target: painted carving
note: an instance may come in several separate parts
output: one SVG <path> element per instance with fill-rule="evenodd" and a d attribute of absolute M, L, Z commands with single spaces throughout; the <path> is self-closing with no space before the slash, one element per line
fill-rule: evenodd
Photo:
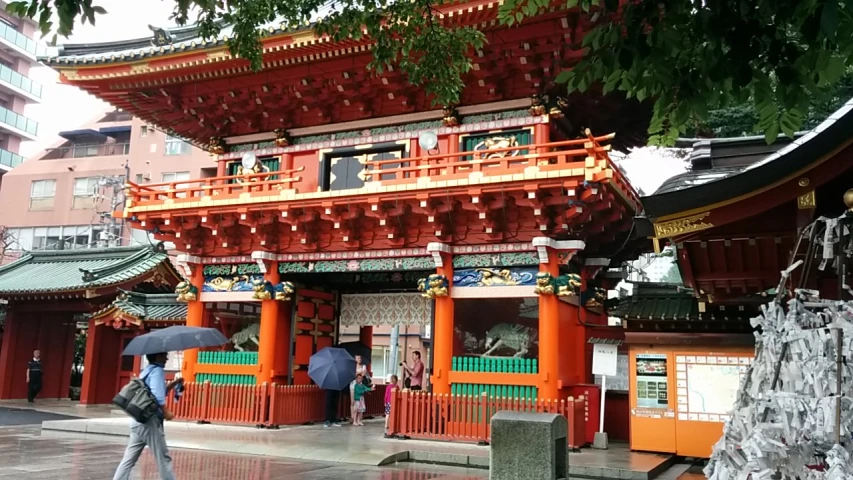
<path fill-rule="evenodd" d="M 453 127 L 459 125 L 459 114 L 454 106 L 445 106 L 443 109 L 443 113 L 442 124 L 446 127 Z"/>
<path fill-rule="evenodd" d="M 259 300 L 266 300 L 289 301 L 294 290 L 294 285 L 290 282 L 280 282 L 274 285 L 270 282 L 259 278 L 252 281 L 254 293 L 252 298 Z"/>
<path fill-rule="evenodd" d="M 484 344 L 486 340 L 479 339 L 471 333 L 466 331 L 463 331 L 457 327 L 454 327 L 455 334 L 461 339 L 465 348 L 466 352 L 472 352 L 480 349 Z"/>
<path fill-rule="evenodd" d="M 447 297 L 449 293 L 449 286 L 447 278 L 443 275 L 433 274 L 426 278 L 421 278 L 418 282 L 418 291 L 422 292 L 423 297 L 432 299 L 442 297 Z"/>
<path fill-rule="evenodd" d="M 587 307 L 602 307 L 607 299 L 607 292 L 605 289 L 598 287 L 591 287 L 584 291 L 582 295 L 581 302 Z"/>
<path fill-rule="evenodd" d="M 538 345 L 537 332 L 526 326 L 503 323 L 493 326 L 486 334 L 485 347 L 487 350 L 482 356 L 488 356 L 499 348 L 505 347 L 516 351 L 513 357 L 522 357 L 528 352 L 531 345 Z"/>
<path fill-rule="evenodd" d="M 656 238 L 666 238 L 714 227 L 709 223 L 702 222 L 703 219 L 710 215 L 710 211 L 676 220 L 669 221 L 661 223 L 654 224 Z"/>
<path fill-rule="evenodd" d="M 253 277 L 246 275 L 236 275 L 232 277 L 222 277 L 206 278 L 205 281 L 203 291 L 210 292 L 221 292 L 244 291 L 253 291 L 252 284 Z"/>
<path fill-rule="evenodd" d="M 453 264 L 454 268 L 489 267 L 535 266 L 539 264 L 538 258 L 534 252 L 520 252 L 516 253 L 475 254 L 459 255 L 453 255 Z"/>
<path fill-rule="evenodd" d="M 198 288 L 188 282 L 184 281 L 178 284 L 175 289 L 175 293 L 177 294 L 177 300 L 181 302 L 185 302 L 196 301 L 198 297 Z"/>
<path fill-rule="evenodd" d="M 281 128 L 278 128 L 274 130 L 275 136 L 276 134 L 275 141 L 275 145 L 281 148 L 289 146 L 291 143 L 289 136 L 287 134 L 285 129 Z"/>
<path fill-rule="evenodd" d="M 531 106 L 528 111 L 533 116 L 540 116 L 546 114 L 546 108 L 541 94 L 533 94 L 531 97 Z"/>
<path fill-rule="evenodd" d="M 421 257 L 382 258 L 368 259 L 332 260 L 323 260 L 303 262 L 279 262 L 279 273 L 307 273 L 311 272 L 324 273 L 398 271 L 425 270 L 432 270 L 434 266 L 431 257 Z"/>
<path fill-rule="evenodd" d="M 799 209 L 811 209 L 816 208 L 816 201 L 815 192 L 816 191 L 812 190 L 808 192 L 799 196 L 798 195 L 797 204 Z"/>
<path fill-rule="evenodd" d="M 535 278 L 535 268 L 506 268 L 502 269 L 490 268 L 476 268 L 474 269 L 461 269 L 454 272 L 453 285 L 460 287 L 489 287 L 510 286 L 533 285 Z"/>
<path fill-rule="evenodd" d="M 483 140 L 475 145 L 474 151 L 483 151 L 478 158 L 484 159 L 501 158 L 506 157 L 519 156 L 520 150 L 507 150 L 496 152 L 488 153 L 489 150 L 504 149 L 518 147 L 518 139 L 514 136 L 495 136 L 483 139 Z"/>
<path fill-rule="evenodd" d="M 578 295 L 581 285 L 581 277 L 576 274 L 567 274 L 554 277 L 549 273 L 545 272 L 541 272 L 536 275 L 536 286 L 534 290 L 537 295 L 550 295 L 565 296 Z"/>
<path fill-rule="evenodd" d="M 242 351 L 246 351 L 247 347 L 253 350 L 257 350 L 259 343 L 260 327 L 260 323 L 252 323 L 242 330 L 231 336 L 230 340 L 234 346 L 235 350 Z M 254 344 L 254 347 L 249 347 L 245 345 L 248 343 Z"/>
<path fill-rule="evenodd" d="M 240 165 L 237 168 L 236 173 L 239 177 L 235 179 L 239 183 L 256 182 L 268 180 L 268 176 L 251 176 L 256 174 L 267 173 L 271 171 L 269 167 L 263 164 L 263 163 L 260 159 L 256 159 L 255 163 L 251 168 L 247 169 Z"/>
<path fill-rule="evenodd" d="M 226 144 L 222 138 L 214 136 L 210 138 L 208 145 L 208 150 L 210 154 L 220 155 L 225 153 L 225 148 Z"/>

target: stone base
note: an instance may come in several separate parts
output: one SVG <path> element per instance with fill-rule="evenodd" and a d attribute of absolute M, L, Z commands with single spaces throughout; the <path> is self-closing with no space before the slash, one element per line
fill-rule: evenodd
<path fill-rule="evenodd" d="M 491 420 L 490 471 L 489 480 L 551 480 L 568 478 L 567 420 L 561 415 L 542 413 L 531 413 L 508 411 L 498 411 Z"/>
<path fill-rule="evenodd" d="M 596 432 L 594 438 L 592 448 L 604 450 L 608 449 L 609 445 L 607 432 Z"/>

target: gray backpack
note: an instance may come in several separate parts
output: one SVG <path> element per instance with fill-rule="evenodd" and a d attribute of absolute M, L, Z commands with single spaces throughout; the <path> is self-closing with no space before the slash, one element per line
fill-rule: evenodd
<path fill-rule="evenodd" d="M 135 420 L 140 423 L 145 423 L 157 413 L 160 407 L 158 402 L 150 390 L 143 377 L 133 379 L 121 389 L 119 393 L 113 398 L 113 403 Z"/>

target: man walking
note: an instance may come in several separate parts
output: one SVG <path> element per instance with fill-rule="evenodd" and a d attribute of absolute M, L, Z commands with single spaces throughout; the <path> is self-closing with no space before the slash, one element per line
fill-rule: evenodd
<path fill-rule="evenodd" d="M 143 449 L 148 446 L 155 460 L 162 480 L 175 480 L 171 460 L 166 443 L 163 424 L 163 420 L 172 420 L 174 416 L 165 405 L 167 396 L 174 387 L 184 381 L 182 377 L 166 385 L 164 367 L 168 359 L 167 353 L 159 353 L 145 356 L 149 363 L 139 376 L 145 383 L 160 406 L 158 414 L 153 416 L 146 423 L 142 424 L 134 420 L 131 421 L 131 433 L 128 445 L 123 458 L 113 478 L 115 480 L 128 480 L 132 469 L 135 465 Z"/>
<path fill-rule="evenodd" d="M 26 377 L 28 388 L 28 402 L 33 404 L 35 398 L 42 388 L 43 373 L 41 360 L 40 359 L 40 350 L 34 350 L 33 355 L 33 359 L 29 362 Z"/>

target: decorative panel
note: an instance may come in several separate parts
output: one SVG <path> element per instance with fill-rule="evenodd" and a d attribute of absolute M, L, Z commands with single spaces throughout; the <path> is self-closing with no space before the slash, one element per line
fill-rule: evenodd
<path fill-rule="evenodd" d="M 434 269 L 434 263 L 431 257 L 376 258 L 341 260 L 323 260 L 300 262 L 279 262 L 279 273 L 327 273 L 396 271 L 429 270 Z"/>
<path fill-rule="evenodd" d="M 506 148 L 517 146 L 521 147 L 532 143 L 533 134 L 531 129 L 521 129 L 464 136 L 461 140 L 460 151 L 480 151 L 484 152 L 476 157 L 481 158 L 490 158 L 511 157 L 524 155 L 528 153 L 527 149 L 520 148 L 516 150 L 488 153 L 489 149 Z M 473 160 L 472 156 L 468 156 L 465 160 Z"/>
<path fill-rule="evenodd" d="M 513 253 L 475 254 L 453 255 L 453 266 L 455 269 L 459 268 L 482 267 L 500 267 L 523 266 L 536 266 L 540 263 L 536 252 L 515 252 Z"/>
<path fill-rule="evenodd" d="M 534 286 L 538 268 L 530 268 L 519 267 L 502 269 L 492 268 L 479 268 L 455 270 L 453 278 L 453 286 L 458 287 L 490 287 L 513 286 Z"/>
<path fill-rule="evenodd" d="M 274 157 L 260 158 L 261 163 L 272 172 L 276 172 L 280 170 L 280 157 Z M 235 161 L 237 162 L 232 162 L 227 165 L 227 176 L 233 176 L 238 175 L 238 169 L 241 165 L 241 161 Z M 269 180 L 275 180 L 278 176 L 271 176 Z M 233 179 L 229 181 L 233 183 L 237 181 Z"/>
<path fill-rule="evenodd" d="M 341 325 L 348 326 L 356 325 L 360 326 L 377 325 L 427 325 L 431 323 L 431 303 L 419 294 L 415 293 L 396 293 L 392 294 L 342 294 L 341 315 Z"/>

